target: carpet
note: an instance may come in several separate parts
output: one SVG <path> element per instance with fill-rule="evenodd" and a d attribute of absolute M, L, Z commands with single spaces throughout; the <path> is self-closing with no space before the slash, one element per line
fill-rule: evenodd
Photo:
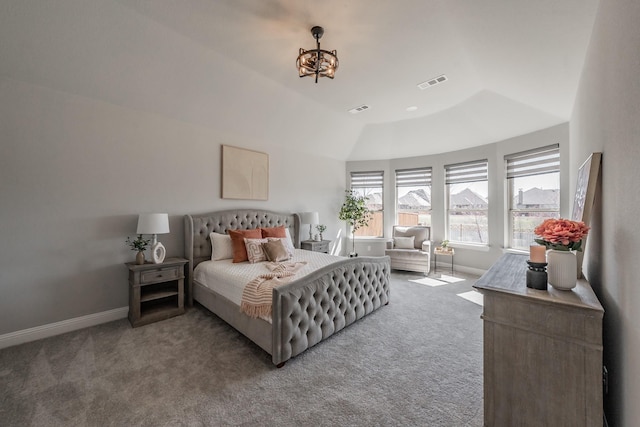
<path fill-rule="evenodd" d="M 423 278 L 410 280 L 411 282 L 429 286 L 433 287 L 446 285 L 448 282 L 428 277 Z"/>
<path fill-rule="evenodd" d="M 481 307 L 456 295 L 472 289 L 473 279 L 434 288 L 411 282 L 421 276 L 394 272 L 392 276 L 391 303 L 288 362 L 283 369 L 276 369 L 267 354 L 200 305 L 189 309 L 185 315 L 133 329 L 122 320 L 0 350 L 0 417 L 3 426 L 174 426 L 303 426 L 482 426 L 482 336 Z"/>
<path fill-rule="evenodd" d="M 440 274 L 438 278 L 438 280 L 447 282 L 448 283 L 455 283 L 460 282 L 465 280 L 464 278 L 451 276 L 450 275 Z"/>
<path fill-rule="evenodd" d="M 483 296 L 480 292 L 473 290 L 469 291 L 458 294 L 458 296 L 459 296 L 472 302 L 481 306 L 483 306 Z"/>

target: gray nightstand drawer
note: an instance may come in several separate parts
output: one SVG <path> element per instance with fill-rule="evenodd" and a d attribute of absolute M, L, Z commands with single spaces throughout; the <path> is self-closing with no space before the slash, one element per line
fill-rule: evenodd
<path fill-rule="evenodd" d="M 162 282 L 179 279 L 181 275 L 180 271 L 183 267 L 171 267 L 169 268 L 162 268 L 154 270 L 142 272 L 141 274 L 140 283 L 142 285 L 155 283 Z"/>
<path fill-rule="evenodd" d="M 327 240 L 317 241 L 308 240 L 301 242 L 301 249 L 318 252 L 329 253 L 329 245 L 331 241 Z"/>

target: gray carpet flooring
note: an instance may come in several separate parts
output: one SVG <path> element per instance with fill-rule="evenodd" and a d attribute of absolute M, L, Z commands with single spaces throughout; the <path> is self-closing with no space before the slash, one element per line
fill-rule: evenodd
<path fill-rule="evenodd" d="M 133 329 L 125 319 L 22 345 L 0 350 L 0 424 L 7 426 L 306 426 L 482 426 L 482 336 L 481 307 L 455 294 L 471 290 L 473 280 L 433 287 L 409 282 L 422 276 L 395 272 L 392 276 L 391 303 L 290 361 L 281 369 L 275 368 L 268 355 L 204 308 L 197 306 L 182 316 Z"/>

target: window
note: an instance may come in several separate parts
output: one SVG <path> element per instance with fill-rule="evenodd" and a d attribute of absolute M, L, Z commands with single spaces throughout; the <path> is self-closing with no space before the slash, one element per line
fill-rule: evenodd
<path fill-rule="evenodd" d="M 533 229 L 546 218 L 559 218 L 560 160 L 559 144 L 504 156 L 507 170 L 508 196 L 509 247 L 516 249 L 528 249 L 530 245 L 534 243 L 534 237 Z"/>
<path fill-rule="evenodd" d="M 383 171 L 376 171 L 372 172 L 351 172 L 351 189 L 357 194 L 368 198 L 367 203 L 367 207 L 373 213 L 367 227 L 362 227 L 356 231 L 355 236 L 363 236 L 382 237 L 384 228 L 383 225 L 383 180 L 384 176 Z"/>
<path fill-rule="evenodd" d="M 395 174 L 396 178 L 396 224 L 408 226 L 413 225 L 431 225 L 431 184 L 432 168 L 418 168 L 414 169 L 396 170 Z"/>
<path fill-rule="evenodd" d="M 478 160 L 480 161 L 469 162 L 445 166 L 445 178 L 447 198 L 447 238 L 453 242 L 462 242 L 478 244 L 488 244 L 488 160 Z"/>

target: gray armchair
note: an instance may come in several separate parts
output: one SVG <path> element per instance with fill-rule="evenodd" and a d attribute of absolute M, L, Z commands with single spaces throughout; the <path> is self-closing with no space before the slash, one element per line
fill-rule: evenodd
<path fill-rule="evenodd" d="M 399 226 L 393 226 L 393 240 L 388 242 L 385 254 L 390 257 L 392 269 L 420 272 L 427 276 L 430 270 L 431 241 L 430 240 L 430 227 L 426 226 Z"/>

